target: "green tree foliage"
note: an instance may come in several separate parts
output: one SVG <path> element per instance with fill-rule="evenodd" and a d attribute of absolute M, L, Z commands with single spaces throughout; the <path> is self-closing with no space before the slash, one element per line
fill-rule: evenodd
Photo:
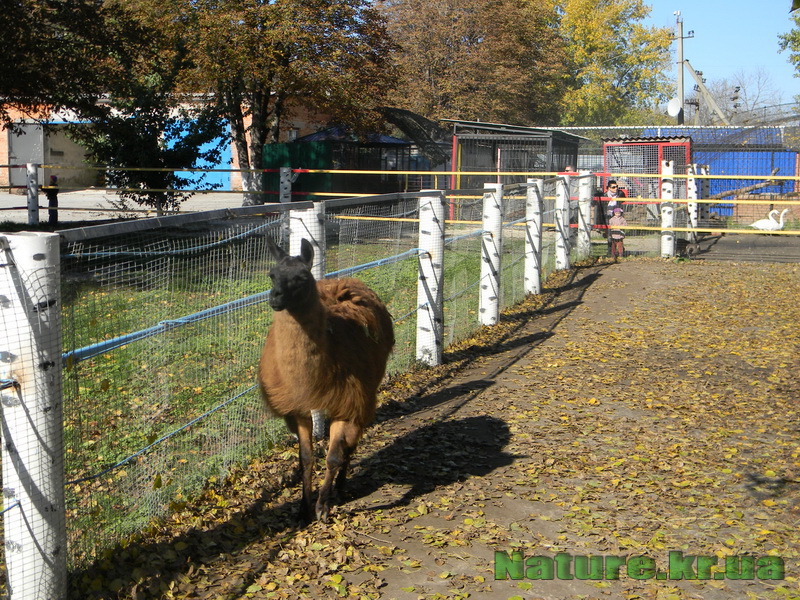
<path fill-rule="evenodd" d="M 117 188 L 121 197 L 162 210 L 174 209 L 191 194 L 165 191 L 185 187 L 188 181 L 179 171 L 220 160 L 219 142 L 223 133 L 220 119 L 206 108 L 188 109 L 176 92 L 178 77 L 187 64 L 182 42 L 170 29 L 150 28 L 129 10 L 134 2 L 113 0 L 12 0 L 2 13 L 4 40 L 0 70 L 0 123 L 13 129 L 10 109 L 15 109 L 47 126 L 50 113 L 63 110 L 74 111 L 80 119 L 68 127 L 68 134 L 86 148 L 90 158 L 100 164 L 120 168 L 107 172 L 107 184 Z"/>
<path fill-rule="evenodd" d="M 392 49 L 381 18 L 366 0 L 136 0 L 139 11 L 152 27 L 168 27 L 180 32 L 192 65 L 182 73 L 184 90 L 202 94 L 215 103 L 230 127 L 235 151 L 241 168 L 259 170 L 262 166 L 264 144 L 277 141 L 281 120 L 298 107 L 314 110 L 324 118 L 350 125 L 357 130 L 376 126 L 378 115 L 369 109 L 382 104 L 381 99 L 392 78 L 386 61 Z M 260 173 L 244 172 L 243 185 L 246 191 L 259 191 L 262 185 Z M 244 197 L 247 204 L 263 201 L 254 194 Z"/>
<path fill-rule="evenodd" d="M 103 3 L 31 1 L 28 8 L 44 22 L 40 27 L 24 19 L 15 35 L 27 34 L 28 25 L 41 30 L 48 43 L 41 53 L 53 63 L 44 63 L 36 47 L 25 49 L 25 58 L 31 66 L 38 65 L 43 75 L 34 85 L 26 81 L 15 88 L 11 77 L 7 89 L 15 103 L 46 123 L 50 110 L 74 110 L 80 119 L 68 127 L 68 133 L 86 148 L 91 159 L 102 165 L 121 168 L 107 172 L 107 184 L 118 189 L 121 197 L 162 210 L 174 209 L 191 194 L 169 191 L 186 187 L 188 180 L 178 172 L 219 160 L 222 128 L 220 119 L 206 107 L 186 102 L 176 91 L 179 76 L 188 64 L 183 42 L 171 29 L 150 28 L 128 8 L 134 3 L 107 0 Z"/>
<path fill-rule="evenodd" d="M 569 54 L 574 66 L 570 88 L 563 98 L 562 111 L 562 124 L 603 125 L 624 124 L 632 116 L 654 108 L 668 99 L 671 90 L 665 75 L 669 71 L 672 34 L 669 28 L 647 27 L 640 22 L 650 13 L 650 8 L 641 0 L 555 0 L 555 6 L 561 15 L 560 30 L 569 41 Z"/>
<path fill-rule="evenodd" d="M 213 189 L 220 186 L 204 182 L 206 175 L 196 175 L 191 181 L 182 170 L 219 164 L 225 131 L 224 123 L 212 109 L 178 104 L 172 79 L 177 73 L 168 71 L 164 73 L 148 72 L 138 77 L 132 76 L 127 80 L 126 94 L 112 95 L 107 102 L 94 107 L 88 115 L 89 125 L 77 124 L 69 128 L 72 136 L 80 140 L 95 162 L 112 168 L 106 171 L 106 185 L 117 189 L 119 197 L 155 208 L 160 213 L 179 209 L 180 203 L 193 195 L 192 191 L 181 191 L 191 184 L 192 189 Z"/>
<path fill-rule="evenodd" d="M 793 24 L 793 28 L 788 33 L 779 35 L 779 51 L 784 52 L 788 51 L 788 62 L 794 66 L 797 72 L 795 75 L 796 77 L 800 76 L 800 13 L 794 13 L 789 17 Z M 798 9 L 793 3 L 792 11 Z"/>
<path fill-rule="evenodd" d="M 113 57 L 114 39 L 120 32 L 116 25 L 125 27 L 125 20 L 119 18 L 116 7 L 106 5 L 100 0 L 10 0 L 3 3 L 0 12 L 0 30 L 4 39 L 0 49 L 0 125 L 10 126 L 11 122 L 9 110 L 15 109 L 32 116 L 40 113 L 43 108 L 80 110 L 93 105 L 106 89 L 106 83 L 115 79 L 117 70 Z"/>
<path fill-rule="evenodd" d="M 442 118 L 511 122 L 524 124 L 556 122 L 568 61 L 564 42 L 555 26 L 556 15 L 543 0 L 381 0 L 378 5 L 387 18 L 391 34 L 401 49 L 394 56 L 402 81 L 392 99 L 396 105 L 433 119 Z"/>

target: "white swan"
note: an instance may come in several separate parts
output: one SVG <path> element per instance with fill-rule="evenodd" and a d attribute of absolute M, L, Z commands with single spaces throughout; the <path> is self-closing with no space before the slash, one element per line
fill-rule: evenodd
<path fill-rule="evenodd" d="M 771 230 L 777 222 L 776 218 L 779 213 L 777 209 L 774 209 L 769 212 L 768 217 L 757 221 L 751 224 L 750 226 L 757 229 L 767 230 Z"/>
<path fill-rule="evenodd" d="M 778 209 L 774 209 L 769 213 L 768 218 L 759 220 L 751 224 L 750 226 L 757 229 L 765 231 L 777 231 L 783 229 L 785 215 L 790 209 L 784 209 L 780 214 L 780 222 L 775 218 L 778 213 Z"/>

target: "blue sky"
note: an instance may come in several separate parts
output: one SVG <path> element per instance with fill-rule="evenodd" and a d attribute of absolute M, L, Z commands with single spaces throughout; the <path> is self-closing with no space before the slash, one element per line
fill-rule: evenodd
<path fill-rule="evenodd" d="M 695 38 L 684 40 L 684 56 L 695 69 L 702 72 L 708 83 L 720 79 L 731 79 L 738 71 L 755 72 L 760 66 L 768 73 L 774 88 L 782 93 L 784 102 L 791 102 L 794 95 L 800 95 L 800 78 L 793 77 L 795 70 L 787 61 L 787 53 L 779 53 L 777 35 L 790 31 L 793 23 L 789 15 L 790 0 L 657 0 L 644 0 L 652 9 L 647 24 L 675 28 L 676 18 L 673 12 L 680 10 L 684 23 L 684 36 L 693 29 Z M 687 78 L 687 96 L 694 82 Z"/>

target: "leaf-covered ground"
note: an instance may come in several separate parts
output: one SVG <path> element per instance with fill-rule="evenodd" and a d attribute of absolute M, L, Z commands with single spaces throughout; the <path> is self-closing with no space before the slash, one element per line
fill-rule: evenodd
<path fill-rule="evenodd" d="M 547 293 L 511 310 L 497 327 L 483 331 L 448 354 L 448 364 L 391 381 L 377 422 L 368 432 L 355 458 L 348 495 L 330 523 L 299 527 L 294 519 L 299 494 L 294 473 L 297 453 L 291 448 L 209 487 L 203 498 L 88 570 L 72 575 L 71 598 L 237 598 L 558 599 L 800 598 L 800 383 L 800 267 L 788 265 L 633 260 L 583 267 L 550 280 Z M 513 558 L 514 550 L 539 567 L 561 553 L 590 557 L 646 557 L 638 580 L 622 566 L 618 580 L 582 570 L 575 559 L 551 579 L 536 579 L 547 572 L 531 568 L 519 579 L 495 579 L 495 551 Z M 763 557 L 761 578 L 733 579 L 725 576 L 726 560 L 741 568 L 743 555 Z"/>

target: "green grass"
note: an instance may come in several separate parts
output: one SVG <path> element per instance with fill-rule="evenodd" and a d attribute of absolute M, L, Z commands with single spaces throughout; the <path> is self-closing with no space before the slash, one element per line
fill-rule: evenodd
<path fill-rule="evenodd" d="M 134 342 L 87 360 L 68 363 L 64 374 L 66 473 L 68 481 L 97 475 L 255 384 L 255 366 L 273 315 L 266 302 Z M 101 550 L 146 526 L 154 518 L 201 490 L 208 477 L 269 450 L 284 435 L 283 426 L 268 422 L 256 391 L 250 393 L 126 464 L 101 476 L 67 487 L 72 561 L 79 563 L 96 557 Z M 128 285 L 88 279 L 85 272 L 102 272 L 103 264 L 82 264 L 68 270 L 63 285 L 63 316 L 65 351 L 84 347 L 249 296 L 269 289 L 268 262 L 224 263 L 218 259 L 212 267 L 218 276 L 172 275 L 157 285 L 147 280 L 144 270 L 135 265 L 128 269 Z M 374 288 L 396 314 L 412 310 L 416 300 L 416 261 L 411 259 L 383 268 L 370 269 L 356 275 Z M 413 345 L 407 341 L 413 333 L 413 323 L 398 325 L 399 351 L 394 354 L 395 369 L 400 370 Z M 346 258 L 366 262 L 383 257 L 386 247 L 365 245 Z M 331 251 L 334 261 L 341 262 L 334 247 Z"/>
<path fill-rule="evenodd" d="M 91 477 L 148 446 L 255 384 L 257 360 L 273 315 L 266 302 L 137 341 L 85 361 L 69 363 L 64 374 L 66 471 L 68 481 Z M 266 452 L 286 434 L 281 423 L 268 420 L 256 392 L 251 392 L 117 469 L 67 488 L 72 563 L 95 559 L 103 549 L 124 539 L 199 492 L 209 477 Z M 168 278 L 153 282 L 150 265 L 131 264 L 110 276 L 103 262 L 69 265 L 63 282 L 65 351 L 91 345 L 265 291 L 270 285 L 267 274 L 271 261 L 233 257 L 221 250 L 180 266 L 178 260 L 170 259 Z M 401 372 L 415 366 L 418 261 L 415 256 L 394 264 L 365 270 L 353 275 L 377 291 L 396 320 L 396 345 L 388 372 Z M 479 325 L 477 310 L 480 270 L 480 238 L 468 238 L 448 247 L 445 253 L 445 299 L 446 341 L 460 340 Z M 405 251 L 415 245 L 407 240 L 393 246 L 379 241 L 328 249 L 328 272 L 369 262 Z M 520 265 L 504 270 L 503 279 L 521 280 Z M 507 256 L 518 255 L 521 239 L 507 242 Z M 88 279 L 86 272 L 103 274 Z"/>

